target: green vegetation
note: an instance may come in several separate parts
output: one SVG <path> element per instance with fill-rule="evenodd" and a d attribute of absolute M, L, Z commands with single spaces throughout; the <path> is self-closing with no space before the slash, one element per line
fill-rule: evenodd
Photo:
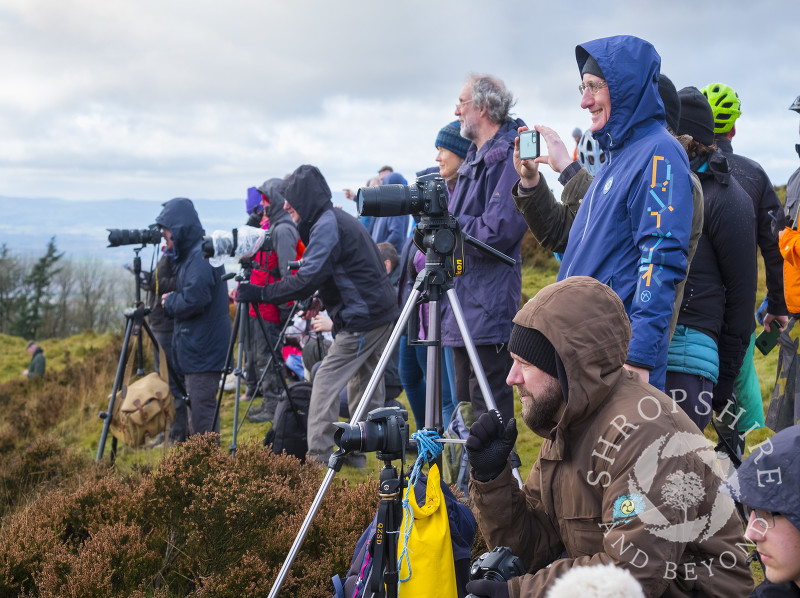
<path fill-rule="evenodd" d="M 265 595 L 319 486 L 323 471 L 314 465 L 300 466 L 292 458 L 273 456 L 260 444 L 270 424 L 241 424 L 236 460 L 229 457 L 233 425 L 234 392 L 225 391 L 222 404 L 222 436 L 219 448 L 212 438 L 197 438 L 172 449 L 133 449 L 119 444 L 116 463 L 110 465 L 110 435 L 103 461 L 94 463 L 102 422 L 96 415 L 106 409 L 121 346 L 121 334 L 85 334 L 40 342 L 48 359 L 45 380 L 27 381 L 19 375 L 29 362 L 24 338 L 0 335 L 0 406 L 5 414 L 0 424 L 0 596 L 54 596 L 121 595 L 140 596 Z M 356 540 L 371 518 L 377 504 L 376 481 L 381 464 L 371 452 L 364 472 L 345 467 L 337 476 L 290 575 L 283 594 L 295 596 L 328 596 L 331 592 L 329 575 L 346 570 Z M 523 302 L 556 278 L 557 262 L 542 252 L 526 259 L 523 274 Z M 525 478 L 538 455 L 541 440 L 522 428 L 517 442 Z M 778 350 L 765 357 L 756 351 L 756 363 L 765 400 L 772 393 Z M 748 435 L 748 451 L 771 434 L 767 429 Z M 478 554 L 485 546 L 479 537 L 473 549 Z M 763 276 L 759 296 L 764 295 Z"/>

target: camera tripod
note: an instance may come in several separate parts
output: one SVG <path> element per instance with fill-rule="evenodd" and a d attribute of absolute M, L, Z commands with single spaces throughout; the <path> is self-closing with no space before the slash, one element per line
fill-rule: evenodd
<path fill-rule="evenodd" d="M 117 394 L 121 387 L 126 365 L 129 357 L 131 335 L 136 337 L 136 344 L 135 355 L 137 376 L 142 376 L 144 372 L 144 360 L 142 340 L 142 330 L 144 330 L 158 351 L 162 350 L 150 328 L 145 316 L 149 314 L 150 310 L 141 300 L 141 259 L 139 254 L 144 247 L 134 248 L 133 272 L 135 279 L 135 302 L 134 307 L 125 309 L 126 325 L 122 348 L 116 372 L 107 410 L 99 413 L 99 417 L 104 421 L 95 461 L 102 459 L 108 434 L 112 421 Z M 114 435 L 111 442 L 111 461 L 115 461 L 117 446 L 117 439 Z M 166 379 L 169 375 L 168 372 L 162 372 Z"/>
<path fill-rule="evenodd" d="M 405 304 L 356 411 L 351 418 L 351 426 L 364 419 L 365 412 L 376 386 L 383 383 L 382 377 L 392 353 L 398 345 L 404 329 L 412 320 L 412 315 L 422 303 L 429 303 L 429 322 L 427 348 L 426 402 L 425 429 L 442 430 L 441 404 L 441 327 L 440 304 L 443 295 L 447 297 L 461 333 L 473 369 L 488 409 L 496 409 L 496 405 L 470 333 L 452 280 L 454 265 L 453 255 L 459 242 L 466 242 L 510 265 L 516 264 L 515 260 L 460 231 L 457 220 L 445 210 L 441 215 L 423 215 L 414 234 L 422 237 L 416 245 L 426 251 L 425 268 L 418 274 L 412 292 Z M 326 474 L 288 554 L 269 593 L 269 598 L 276 597 L 301 546 L 336 472 L 340 471 L 345 455 L 341 449 L 330 456 Z M 512 472 L 521 488 L 523 481 L 515 465 Z M 409 328 L 409 338 L 417 338 L 418 328 Z"/>
<path fill-rule="evenodd" d="M 248 322 L 250 306 L 253 306 L 258 326 L 256 333 L 262 334 L 269 352 L 269 356 L 255 388 L 260 388 L 268 372 L 273 369 L 278 377 L 292 407 L 292 411 L 297 419 L 298 426 L 303 427 L 298 411 L 292 399 L 287 382 L 281 370 L 280 361 L 277 356 L 277 351 L 286 330 L 298 308 L 299 303 L 295 302 L 285 324 L 278 336 L 277 344 L 273 346 L 269 339 L 266 324 L 260 312 L 258 303 L 245 303 L 237 302 L 237 307 L 218 394 L 215 416 L 212 428 L 215 428 L 220 415 L 221 404 L 227 375 L 232 372 L 236 377 L 235 388 L 234 419 L 232 440 L 229 448 L 231 455 L 236 456 L 238 432 L 255 398 L 255 394 L 250 400 L 241 421 L 239 417 L 240 409 L 241 383 L 243 376 L 243 338 L 249 334 Z M 252 268 L 252 259 L 247 259 L 240 260 L 241 269 L 235 276 L 236 282 L 249 281 Z M 237 346 L 236 366 L 232 369 L 233 350 Z"/>

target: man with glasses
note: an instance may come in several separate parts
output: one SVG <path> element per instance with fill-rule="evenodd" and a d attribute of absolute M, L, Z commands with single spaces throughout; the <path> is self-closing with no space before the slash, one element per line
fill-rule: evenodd
<path fill-rule="evenodd" d="M 494 400 L 504 417 L 513 417 L 513 392 L 505 383 L 505 377 L 511 365 L 511 358 L 507 349 L 512 319 L 517 310 L 521 291 L 521 263 L 520 246 L 527 226 L 514 205 L 510 189 L 517 179 L 513 161 L 514 141 L 517 130 L 524 122 L 509 115 L 515 100 L 501 80 L 488 75 L 472 75 L 461 91 L 454 111 L 460 122 L 461 136 L 472 142 L 465 158 L 458 170 L 458 177 L 449 200 L 449 209 L 458 220 L 462 231 L 517 260 L 516 266 L 508 266 L 470 246 L 464 246 L 464 274 L 456 278 L 454 284 Z M 442 344 L 453 348 L 455 376 L 455 395 L 459 401 L 471 400 L 476 417 L 488 411 L 467 353 L 464 342 L 449 304 L 445 302 L 442 319 Z"/>
<path fill-rule="evenodd" d="M 745 537 L 756 545 L 767 581 L 759 585 L 750 597 L 800 597 L 800 426 L 796 425 L 783 430 L 756 448 L 721 489 L 751 509 Z"/>
<path fill-rule="evenodd" d="M 651 44 L 634 36 L 616 36 L 592 41 L 576 47 L 576 58 L 583 82 L 579 85 L 581 106 L 590 113 L 592 136 L 609 158 L 589 186 L 571 223 L 564 223 L 570 230 L 558 279 L 579 275 L 590 276 L 610 286 L 620 297 L 630 318 L 633 332 L 625 367 L 660 389 L 664 390 L 669 336 L 676 285 L 686 277 L 693 214 L 692 181 L 686 152 L 665 127 L 665 107 L 659 93 L 660 57 Z M 537 203 L 528 199 L 550 193 L 537 165 L 549 162 L 550 155 L 531 160 L 519 160 L 518 145 L 514 155 L 520 181 L 514 191 L 519 208 L 529 222 L 536 217 Z M 539 127 L 550 148 L 549 134 L 556 134 L 545 127 Z"/>

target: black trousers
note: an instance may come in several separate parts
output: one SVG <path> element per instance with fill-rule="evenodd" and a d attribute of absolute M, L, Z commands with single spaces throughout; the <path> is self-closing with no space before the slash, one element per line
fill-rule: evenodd
<path fill-rule="evenodd" d="M 493 345 L 482 345 L 476 347 L 477 353 L 487 379 L 492 395 L 504 421 L 508 421 L 514 415 L 513 388 L 505 383 L 512 364 L 512 359 L 505 343 Z M 488 411 L 465 347 L 453 347 L 453 353 L 455 372 L 455 395 L 458 401 L 470 400 L 476 418 Z"/>

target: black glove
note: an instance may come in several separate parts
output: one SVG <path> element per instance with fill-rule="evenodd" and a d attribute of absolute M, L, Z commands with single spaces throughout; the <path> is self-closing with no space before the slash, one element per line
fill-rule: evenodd
<path fill-rule="evenodd" d="M 260 228 L 261 224 L 262 216 L 261 206 L 256 206 L 250 213 L 246 225 L 251 227 Z"/>
<path fill-rule="evenodd" d="M 481 415 L 471 427 L 466 443 L 466 447 L 473 477 L 478 481 L 487 482 L 497 477 L 503 470 L 517 438 L 516 420 L 512 417 L 504 426 L 500 413 L 495 409 Z"/>
<path fill-rule="evenodd" d="M 505 581 L 496 581 L 483 579 L 469 581 L 466 585 L 466 590 L 472 595 L 489 598 L 509 598 L 510 594 L 508 588 L 508 583 Z"/>
<path fill-rule="evenodd" d="M 713 389 L 712 405 L 715 412 L 719 413 L 725 409 L 729 401 L 736 401 L 733 395 L 734 391 L 734 384 L 735 380 L 732 378 L 720 378 Z M 736 410 L 730 407 L 728 411 L 735 412 Z"/>
<path fill-rule="evenodd" d="M 256 285 L 244 283 L 239 285 L 236 296 L 237 303 L 263 303 L 264 301 L 262 293 L 264 288 Z"/>

